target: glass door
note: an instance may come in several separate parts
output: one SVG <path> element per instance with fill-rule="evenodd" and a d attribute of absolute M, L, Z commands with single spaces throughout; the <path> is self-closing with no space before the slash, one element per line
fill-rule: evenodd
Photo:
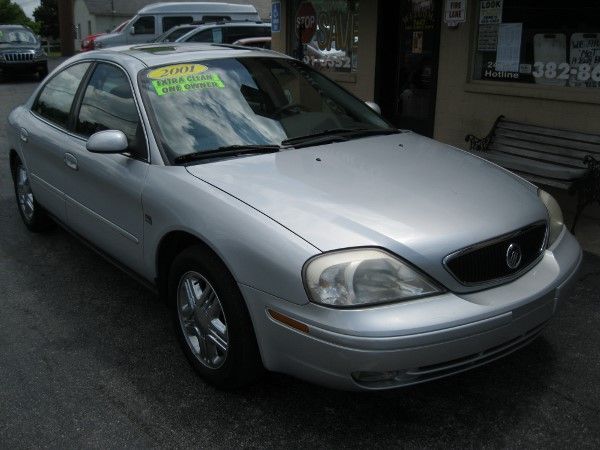
<path fill-rule="evenodd" d="M 396 19 L 395 23 L 395 33 L 380 32 L 379 36 L 383 38 L 396 36 L 395 41 L 383 45 L 388 49 L 379 61 L 383 66 L 379 72 L 387 72 L 387 75 L 381 74 L 388 81 L 380 84 L 380 98 L 389 98 L 383 109 L 385 115 L 396 127 L 408 129 L 427 136 L 433 136 L 436 93 L 440 27 L 441 21 L 441 1 L 431 0 L 401 0 L 394 11 L 386 11 L 385 2 L 380 2 L 383 8 L 380 14 L 394 14 Z M 392 28 L 394 24 L 388 20 L 380 20 L 380 25 Z M 385 61 L 390 55 L 395 55 L 395 61 Z"/>

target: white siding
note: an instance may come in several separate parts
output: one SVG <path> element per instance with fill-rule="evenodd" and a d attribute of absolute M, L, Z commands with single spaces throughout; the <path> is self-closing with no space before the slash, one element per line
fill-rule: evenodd
<path fill-rule="evenodd" d="M 105 32 L 113 30 L 113 29 L 124 21 L 128 19 L 128 17 L 113 16 L 95 15 L 96 24 L 96 28 L 94 32 L 95 33 Z"/>
<path fill-rule="evenodd" d="M 78 51 L 81 47 L 81 40 L 88 35 L 88 21 L 91 21 L 92 33 L 96 32 L 95 31 L 95 21 L 94 17 L 90 14 L 88 8 L 83 0 L 74 0 L 74 26 L 76 31 L 75 36 L 75 50 Z"/>

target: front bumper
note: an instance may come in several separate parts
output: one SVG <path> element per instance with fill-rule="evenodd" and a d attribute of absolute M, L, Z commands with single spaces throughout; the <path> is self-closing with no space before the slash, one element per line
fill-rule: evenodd
<path fill-rule="evenodd" d="M 288 374 L 334 388 L 353 390 L 387 389 L 414 384 L 450 375 L 490 362 L 527 344 L 540 333 L 574 283 L 582 258 L 581 248 L 573 236 L 565 230 L 552 248 L 546 251 L 541 261 L 526 274 L 507 284 L 475 293 L 459 294 L 448 293 L 434 297 L 356 310 L 337 310 L 312 304 L 297 305 L 244 285 L 240 286 L 249 307 L 264 364 L 267 369 Z M 275 311 L 309 326 L 307 334 L 274 319 L 268 310 Z"/>
<path fill-rule="evenodd" d="M 38 60 L 14 62 L 0 61 L 0 71 L 13 73 L 16 72 L 25 72 L 30 73 L 35 72 L 42 71 L 46 70 L 47 66 L 47 60 L 45 59 Z"/>

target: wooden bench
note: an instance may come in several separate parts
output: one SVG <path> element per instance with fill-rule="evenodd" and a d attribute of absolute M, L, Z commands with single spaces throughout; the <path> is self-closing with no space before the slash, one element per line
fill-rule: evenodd
<path fill-rule="evenodd" d="M 596 202 L 600 203 L 600 135 L 543 127 L 531 124 L 509 120 L 499 115 L 487 136 L 481 139 L 469 134 L 464 139 L 469 142 L 471 151 L 482 152 L 483 157 L 517 174 L 533 183 L 549 186 L 568 191 L 578 197 L 576 214 L 572 227 L 573 232 L 582 211 L 591 203 Z"/>

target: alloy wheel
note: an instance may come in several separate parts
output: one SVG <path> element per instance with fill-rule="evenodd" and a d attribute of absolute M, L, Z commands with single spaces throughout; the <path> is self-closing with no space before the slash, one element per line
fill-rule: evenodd
<path fill-rule="evenodd" d="M 180 325 L 187 344 L 198 361 L 210 369 L 217 369 L 223 365 L 227 356 L 229 342 L 226 317 L 222 305 L 214 288 L 206 278 L 197 272 L 190 271 L 183 274 L 179 282 L 177 293 L 177 311 Z"/>
<path fill-rule="evenodd" d="M 23 165 L 19 165 L 17 171 L 17 196 L 19 207 L 25 218 L 29 221 L 31 221 L 35 212 L 34 199 L 27 172 Z"/>

